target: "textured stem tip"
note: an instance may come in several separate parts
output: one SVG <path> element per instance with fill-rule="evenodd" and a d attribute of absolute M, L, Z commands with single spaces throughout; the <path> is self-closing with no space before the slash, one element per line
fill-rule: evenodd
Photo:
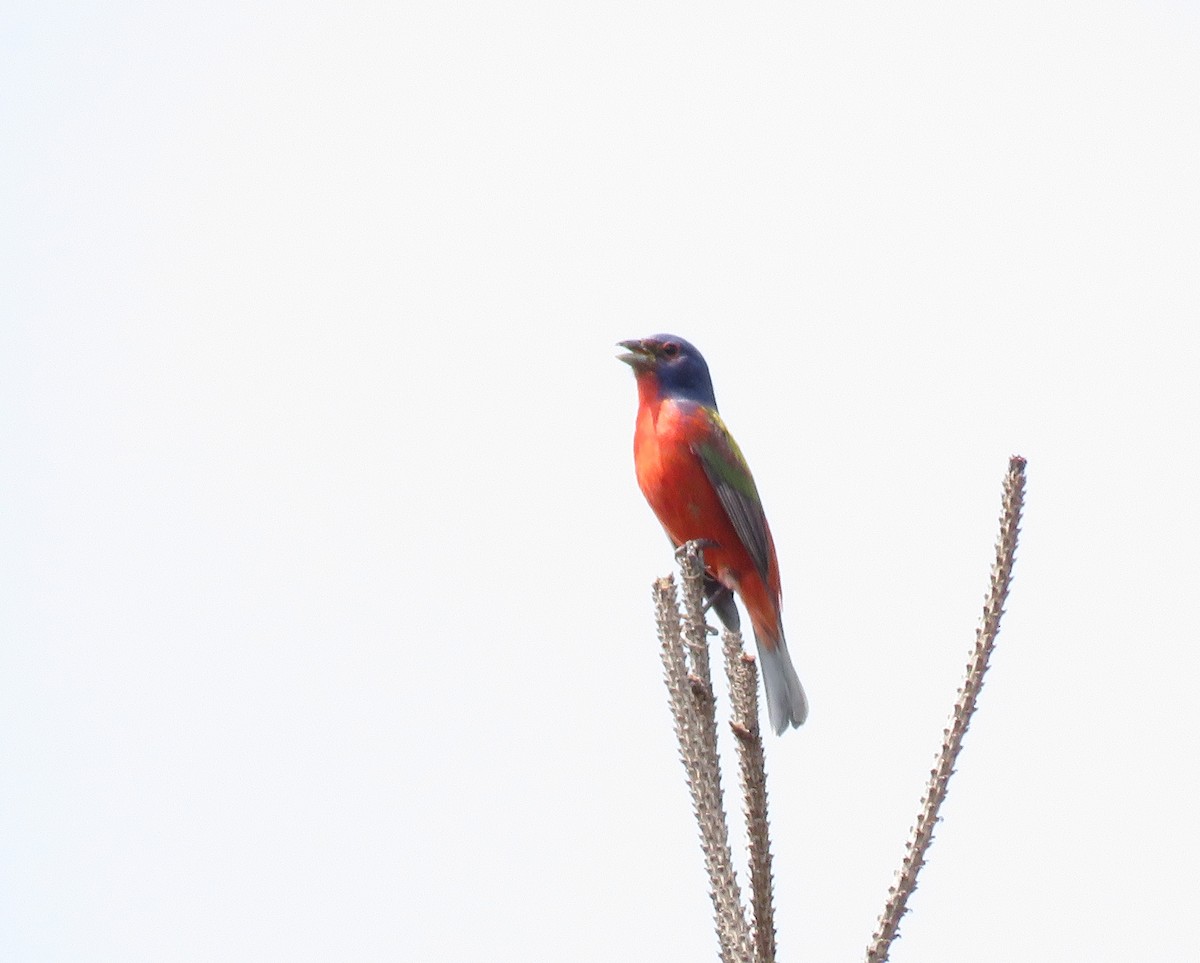
<path fill-rule="evenodd" d="M 1015 454 L 1011 459 L 1004 483 L 999 535 L 989 586 L 975 642 L 967 667 L 965 680 L 959 690 L 950 725 L 943 733 L 943 741 L 930 777 L 896 882 L 889 890 L 889 897 L 866 955 L 867 963 L 880 963 L 887 960 L 891 945 L 898 934 L 900 921 L 907 909 L 908 900 L 916 887 L 918 874 L 925 861 L 925 855 L 933 839 L 933 832 L 963 740 L 971 720 L 996 638 L 1012 578 L 1024 497 L 1026 461 Z"/>

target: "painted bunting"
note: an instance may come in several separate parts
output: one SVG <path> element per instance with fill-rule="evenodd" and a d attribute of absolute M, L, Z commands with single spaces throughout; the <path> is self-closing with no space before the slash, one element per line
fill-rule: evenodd
<path fill-rule="evenodd" d="M 775 548 L 756 486 L 743 455 L 719 415 L 708 367 L 701 353 L 685 339 L 661 333 L 645 339 L 619 342 L 627 353 L 619 355 L 635 372 L 639 402 L 634 440 L 634 455 L 638 484 L 675 547 L 692 540 L 705 539 L 705 598 L 728 628 L 737 630 L 740 621 L 732 593 L 740 597 L 752 623 L 761 666 L 770 721 L 777 734 L 803 723 L 808 713 L 807 699 L 788 652 L 781 619 L 781 584 Z"/>

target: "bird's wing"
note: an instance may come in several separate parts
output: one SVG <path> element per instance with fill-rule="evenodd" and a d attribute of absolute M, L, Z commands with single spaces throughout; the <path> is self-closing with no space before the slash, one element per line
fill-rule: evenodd
<path fill-rule="evenodd" d="M 754 481 L 744 457 L 716 410 L 707 409 L 705 413 L 709 424 L 704 440 L 692 445 L 693 450 L 700 459 L 705 472 L 742 543 L 748 551 L 761 578 L 767 584 L 771 552 L 769 536 L 765 517 Z"/>

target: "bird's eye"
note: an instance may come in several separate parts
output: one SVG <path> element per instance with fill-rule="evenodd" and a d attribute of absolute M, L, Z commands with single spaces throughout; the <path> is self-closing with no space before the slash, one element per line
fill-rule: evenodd
<path fill-rule="evenodd" d="M 666 358 L 671 359 L 676 357 L 679 353 L 679 346 L 677 343 L 668 341 L 664 343 L 661 348 L 662 355 Z"/>

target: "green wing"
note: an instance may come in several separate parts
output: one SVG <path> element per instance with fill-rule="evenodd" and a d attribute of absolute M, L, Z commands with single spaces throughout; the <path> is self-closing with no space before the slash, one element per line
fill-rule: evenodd
<path fill-rule="evenodd" d="M 764 583 L 769 584 L 768 570 L 771 553 L 767 524 L 756 487 L 745 458 L 717 412 L 710 408 L 706 413 L 709 424 L 706 440 L 691 446 L 700 459 L 705 472 L 741 541 L 749 553 L 756 568 Z"/>

